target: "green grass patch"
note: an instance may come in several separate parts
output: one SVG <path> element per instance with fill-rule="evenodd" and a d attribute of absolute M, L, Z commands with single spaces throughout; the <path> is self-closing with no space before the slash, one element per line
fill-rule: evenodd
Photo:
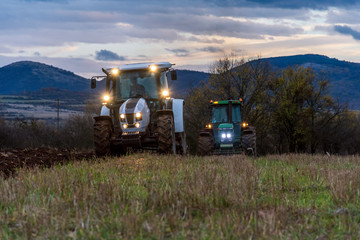
<path fill-rule="evenodd" d="M 67 165 L 53 167 L 49 169 L 20 170 L 16 176 L 0 180 L 0 239 L 125 239 L 255 239 L 358 239 L 360 230 L 360 157 L 336 157 L 301 155 L 268 156 L 255 159 L 240 155 L 234 156 L 191 157 L 153 155 L 145 153 L 126 156 L 71 163 Z"/>

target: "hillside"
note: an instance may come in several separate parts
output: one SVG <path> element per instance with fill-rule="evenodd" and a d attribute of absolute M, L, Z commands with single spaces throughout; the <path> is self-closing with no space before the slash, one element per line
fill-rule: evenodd
<path fill-rule="evenodd" d="M 296 66 L 310 67 L 319 74 L 323 74 L 330 80 L 331 90 L 330 92 L 335 99 L 338 99 L 342 102 L 348 102 L 351 109 L 360 109 L 360 63 L 354 63 L 340 60 L 321 55 L 308 54 L 306 55 L 300 55 L 281 57 L 265 58 L 264 61 L 268 61 L 275 69 L 283 69 L 289 66 Z"/>
<path fill-rule="evenodd" d="M 0 68 L 0 94 L 24 94 L 33 97 L 40 95 L 41 98 L 52 99 L 54 96 L 53 91 L 44 91 L 41 89 L 58 89 L 57 94 L 63 98 L 77 98 L 80 91 L 86 94 L 79 94 L 86 98 L 87 94 L 89 98 L 96 98 L 98 93 L 104 91 L 105 86 L 104 82 L 99 82 L 96 90 L 90 90 L 90 81 L 71 72 L 41 63 L 26 61 L 16 62 Z M 351 108 L 356 109 L 360 109 L 360 63 L 355 63 L 339 60 L 322 55 L 309 54 L 305 55 L 300 55 L 280 57 L 265 58 L 261 61 L 268 61 L 275 70 L 283 69 L 289 66 L 299 66 L 310 67 L 320 74 L 324 74 L 331 82 L 331 94 L 342 102 L 348 102 Z M 199 85 L 201 81 L 206 81 L 209 75 L 208 73 L 186 70 L 177 70 L 178 76 L 178 80 L 174 81 L 169 81 L 169 87 L 173 97 L 184 97 L 192 87 Z"/>
<path fill-rule="evenodd" d="M 26 61 L 19 61 L 0 68 L 0 94 L 15 94 L 33 91 L 37 91 L 43 88 L 57 88 L 65 90 L 80 91 L 88 90 L 90 88 L 90 84 L 89 80 L 74 74 L 74 73 L 52 66 L 36 62 Z"/>
<path fill-rule="evenodd" d="M 4 95 L 11 94 L 20 94 L 27 95 L 34 97 L 50 98 L 54 97 L 53 91 L 49 91 L 49 89 L 56 89 L 59 96 L 68 96 L 72 98 L 81 92 L 88 92 L 91 94 L 105 91 L 105 85 L 104 81 L 98 82 L 96 90 L 90 90 L 90 80 L 77 75 L 71 72 L 52 66 L 41 63 L 28 61 L 19 61 L 0 68 L 0 94 Z M 178 80 L 174 81 L 169 81 L 169 86 L 173 94 L 177 96 L 183 95 L 192 87 L 197 85 L 202 81 L 207 79 L 208 75 L 207 73 L 187 70 L 177 70 L 178 76 Z"/>
<path fill-rule="evenodd" d="M 208 79 L 209 75 L 208 73 L 196 71 L 184 70 L 177 70 L 178 80 L 174 81 L 169 80 L 169 87 L 172 92 L 174 97 L 184 97 L 192 87 L 198 86 L 202 81 L 206 81 Z M 170 79 L 170 77 L 167 78 Z"/>

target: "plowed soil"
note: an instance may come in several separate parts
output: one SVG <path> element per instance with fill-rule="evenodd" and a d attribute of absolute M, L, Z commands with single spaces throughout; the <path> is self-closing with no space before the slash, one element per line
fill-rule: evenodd
<path fill-rule="evenodd" d="M 10 149 L 0 150 L 0 175 L 11 176 L 17 169 L 22 168 L 45 167 L 49 167 L 55 165 L 67 163 L 70 161 L 77 161 L 86 160 L 91 158 L 95 155 L 91 152 L 79 152 L 71 150 L 66 149 L 58 150 L 60 149 L 44 148 L 37 148 L 33 149 Z"/>

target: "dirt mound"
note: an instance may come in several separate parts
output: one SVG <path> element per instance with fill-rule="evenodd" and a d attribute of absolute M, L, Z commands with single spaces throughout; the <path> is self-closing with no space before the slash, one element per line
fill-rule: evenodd
<path fill-rule="evenodd" d="M 66 163 L 70 161 L 83 160 L 91 158 L 94 156 L 92 152 L 79 152 L 73 151 L 66 149 L 58 150 L 60 149 L 44 148 L 37 148 L 33 149 L 10 149 L 0 150 L 0 175 L 5 174 L 3 175 L 8 176 L 15 172 L 19 168 L 27 167 L 31 168 L 36 166 L 43 167 L 49 167 L 58 164 L 62 164 Z"/>

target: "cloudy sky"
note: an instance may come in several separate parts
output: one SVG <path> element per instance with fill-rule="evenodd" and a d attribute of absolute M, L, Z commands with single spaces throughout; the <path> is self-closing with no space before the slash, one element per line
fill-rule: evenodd
<path fill-rule="evenodd" d="M 321 54 L 347 61 L 360 62 L 360 1 L 354 0 L 295 0 L 127 0 L 0 0 L 0 67 L 21 60 L 39 61 L 72 71 L 86 77 L 96 74 L 101 74 L 100 67 L 147 61 L 169 61 L 176 64 L 177 68 L 207 71 L 210 64 L 225 54 L 234 53 L 240 56 L 249 57 L 259 56 L 268 57 L 312 53 Z"/>

